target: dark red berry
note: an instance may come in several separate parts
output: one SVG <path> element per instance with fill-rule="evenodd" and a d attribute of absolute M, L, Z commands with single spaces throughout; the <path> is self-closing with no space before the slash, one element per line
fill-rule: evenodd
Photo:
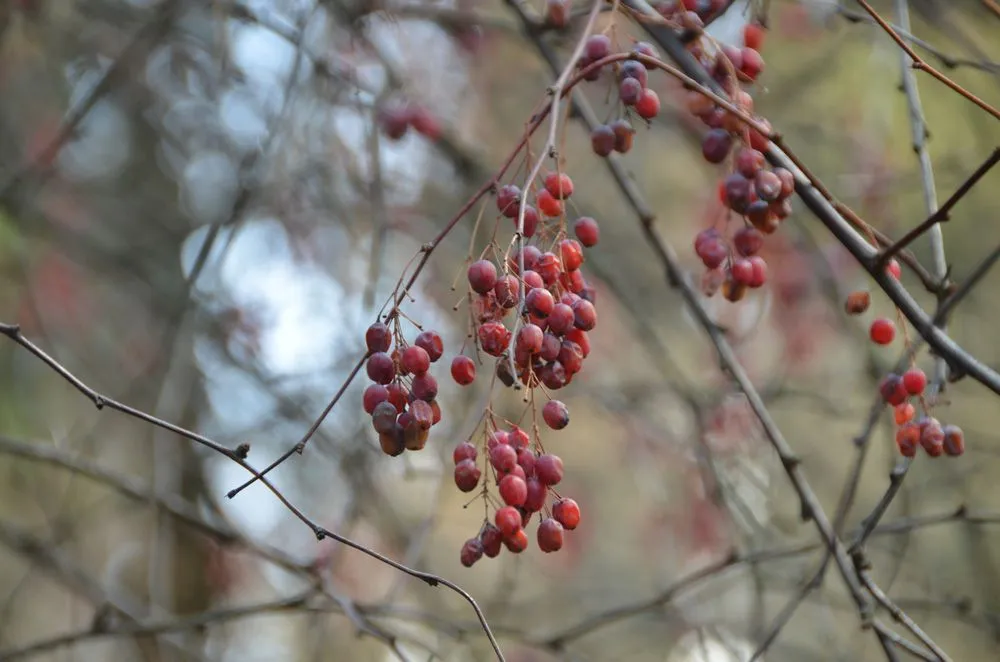
<path fill-rule="evenodd" d="M 899 450 L 901 454 L 906 457 L 914 457 L 921 438 L 921 430 L 919 425 L 915 422 L 907 422 L 898 428 L 895 439 Z"/>
<path fill-rule="evenodd" d="M 483 550 L 485 555 L 490 558 L 494 558 L 500 553 L 503 536 L 502 532 L 493 524 L 487 523 L 480 535 L 480 540 L 483 546 Z"/>
<path fill-rule="evenodd" d="M 525 304 L 528 311 L 536 316 L 544 318 L 548 316 L 552 311 L 555 305 L 555 299 L 548 290 L 538 287 L 529 291 L 525 298 Z"/>
<path fill-rule="evenodd" d="M 497 282 L 497 270 L 495 265 L 491 261 L 485 260 L 478 260 L 470 265 L 468 269 L 468 278 L 471 288 L 479 294 L 485 294 L 493 290 Z"/>
<path fill-rule="evenodd" d="M 378 384 L 372 384 L 365 388 L 363 395 L 363 408 L 366 413 L 372 414 L 375 408 L 379 403 L 387 401 L 389 397 L 389 393 L 385 386 Z"/>
<path fill-rule="evenodd" d="M 602 125 L 595 128 L 591 133 L 591 141 L 592 151 L 599 156 L 606 157 L 614 151 L 616 146 L 616 136 L 614 131 L 610 126 Z"/>
<path fill-rule="evenodd" d="M 516 349 L 529 355 L 537 354 L 541 351 L 543 343 L 544 333 L 540 327 L 534 324 L 528 323 L 518 330 L 516 345 Z"/>
<path fill-rule="evenodd" d="M 527 486 L 525 480 L 513 474 L 508 474 L 501 479 L 499 486 L 499 492 L 501 497 L 506 504 L 510 506 L 522 506 L 525 502 L 527 498 Z"/>
<path fill-rule="evenodd" d="M 475 446 L 469 442 L 463 441 L 456 446 L 453 452 L 453 460 L 456 465 L 464 460 L 470 460 L 475 461 L 478 455 L 478 452 Z"/>
<path fill-rule="evenodd" d="M 580 299 L 573 304 L 572 308 L 574 312 L 574 323 L 576 327 L 584 331 L 590 331 L 596 326 L 597 318 L 596 309 L 592 303 L 584 299 Z"/>
<path fill-rule="evenodd" d="M 534 476 L 529 476 L 526 481 L 526 498 L 522 507 L 529 512 L 540 512 L 544 506 L 548 491 L 548 487 Z M 527 456 L 532 458 L 531 465 L 533 472 L 534 468 L 534 456 L 528 453 Z"/>
<path fill-rule="evenodd" d="M 946 454 L 953 457 L 962 455 L 965 449 L 964 434 L 962 430 L 957 425 L 946 425 L 943 429 L 944 436 L 943 443 L 943 449 Z"/>
<path fill-rule="evenodd" d="M 536 458 L 535 467 L 535 471 L 536 475 L 543 484 L 550 486 L 556 485 L 562 480 L 563 474 L 563 463 L 560 457 L 550 454 L 542 454 Z"/>
<path fill-rule="evenodd" d="M 540 549 L 544 552 L 548 553 L 558 551 L 563 546 L 563 527 L 559 522 L 552 518 L 545 518 L 540 524 L 537 533 L 537 541 Z"/>
<path fill-rule="evenodd" d="M 888 404 L 892 406 L 896 406 L 906 401 L 908 394 L 903 384 L 900 376 L 890 372 L 881 382 L 879 386 L 879 390 L 883 400 Z"/>
<path fill-rule="evenodd" d="M 369 378 L 373 381 L 379 384 L 386 385 L 393 381 L 396 375 L 395 366 L 391 357 L 384 352 L 378 352 L 371 355 L 367 361 L 366 366 L 366 371 Z"/>
<path fill-rule="evenodd" d="M 459 462 L 456 466 L 454 472 L 454 479 L 457 486 L 462 492 L 470 492 L 476 489 L 481 475 L 481 472 L 473 460 L 466 459 Z"/>
<path fill-rule="evenodd" d="M 484 548 L 482 543 L 477 537 L 466 541 L 461 549 L 460 560 L 463 566 L 467 567 L 471 567 L 483 556 Z"/>
<path fill-rule="evenodd" d="M 431 330 L 420 332 L 414 341 L 415 345 L 422 348 L 427 352 L 429 359 L 432 363 L 440 359 L 443 354 L 443 341 L 440 335 L 436 332 Z"/>
<path fill-rule="evenodd" d="M 845 312 L 850 315 L 858 315 L 863 313 L 868 310 L 870 303 L 870 294 L 865 291 L 856 291 L 849 294 L 845 302 Z"/>
<path fill-rule="evenodd" d="M 603 34 L 596 34 L 588 37 L 584 51 L 584 57 L 591 61 L 596 61 L 608 56 L 611 52 L 611 41 L 609 37 Z"/>
<path fill-rule="evenodd" d="M 741 50 L 742 60 L 742 65 L 739 67 L 742 73 L 754 81 L 764 68 L 764 61 L 761 55 L 752 48 L 746 47 Z"/>
<path fill-rule="evenodd" d="M 543 419 L 548 426 L 555 430 L 560 430 L 566 427 L 569 422 L 569 412 L 567 406 L 562 402 L 558 400 L 550 400 L 543 406 Z"/>
<path fill-rule="evenodd" d="M 427 351 L 420 346 L 412 345 L 404 350 L 400 358 L 400 368 L 404 374 L 422 375 L 428 371 L 430 366 L 430 357 Z"/>
<path fill-rule="evenodd" d="M 478 333 L 478 338 L 483 351 L 492 356 L 498 357 L 502 355 L 509 345 L 511 336 L 510 332 L 501 322 L 488 322 L 479 327 Z"/>
<path fill-rule="evenodd" d="M 494 519 L 496 525 L 505 538 L 512 536 L 522 528 L 522 520 L 521 515 L 514 506 L 506 506 L 497 510 Z"/>
<path fill-rule="evenodd" d="M 438 385 L 437 380 L 431 375 L 427 373 L 413 377 L 411 384 L 411 393 L 415 399 L 431 402 L 435 399 L 438 393 Z"/>
<path fill-rule="evenodd" d="M 509 218 L 517 218 L 519 211 L 519 205 L 521 197 L 521 190 L 515 185 L 509 184 L 501 187 L 497 193 L 497 206 L 499 211 L 505 216 Z"/>
<path fill-rule="evenodd" d="M 940 423 L 936 418 L 928 418 L 919 423 L 920 429 L 920 443 L 929 456 L 934 457 L 940 456 L 944 451 L 943 445 L 945 437 L 944 432 Z"/>
<path fill-rule="evenodd" d="M 767 170 L 760 170 L 756 175 L 754 179 L 754 189 L 758 197 L 763 200 L 770 202 L 776 201 L 780 198 L 782 190 L 782 183 L 778 176 L 771 171 Z"/>
<path fill-rule="evenodd" d="M 388 327 L 384 324 L 377 322 L 368 328 L 365 335 L 366 343 L 368 351 L 372 353 L 383 352 L 387 352 L 391 346 L 392 340 L 392 334 Z"/>
<path fill-rule="evenodd" d="M 511 473 L 517 465 L 517 452 L 513 447 L 508 444 L 499 444 L 490 450 L 489 454 L 491 463 L 496 471 L 501 474 Z"/>
<path fill-rule="evenodd" d="M 739 254 L 748 257 L 754 255 L 759 252 L 763 245 L 764 237 L 760 231 L 753 227 L 742 227 L 733 236 L 733 246 Z"/>
<path fill-rule="evenodd" d="M 619 85 L 619 97 L 622 103 L 628 106 L 635 106 L 641 98 L 643 93 L 643 88 L 640 82 L 633 78 L 625 78 Z"/>
<path fill-rule="evenodd" d="M 723 162 L 730 152 L 733 142 L 732 135 L 727 131 L 723 129 L 712 129 L 706 133 L 702 143 L 702 150 L 703 156 L 708 162 L 717 164 Z"/>
<path fill-rule="evenodd" d="M 597 244 L 599 240 L 599 226 L 595 219 L 588 217 L 579 217 L 574 224 L 574 232 L 582 245 L 589 248 Z"/>
<path fill-rule="evenodd" d="M 523 529 L 518 529 L 515 533 L 509 536 L 503 536 L 503 545 L 512 553 L 517 554 L 524 552 L 527 548 L 529 544 L 529 540 L 526 533 Z"/>

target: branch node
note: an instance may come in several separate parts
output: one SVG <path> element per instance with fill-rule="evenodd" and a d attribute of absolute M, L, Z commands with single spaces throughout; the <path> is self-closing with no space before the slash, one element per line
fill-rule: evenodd
<path fill-rule="evenodd" d="M 327 536 L 326 531 L 321 528 L 317 527 L 314 532 L 318 541 L 324 540 Z"/>
<path fill-rule="evenodd" d="M 104 397 L 98 394 L 94 394 L 93 401 L 95 406 L 98 410 L 102 410 L 107 402 Z"/>
<path fill-rule="evenodd" d="M 235 450 L 235 456 L 240 459 L 244 460 L 248 457 L 250 450 L 250 445 L 248 442 L 244 442 L 239 444 Z"/>

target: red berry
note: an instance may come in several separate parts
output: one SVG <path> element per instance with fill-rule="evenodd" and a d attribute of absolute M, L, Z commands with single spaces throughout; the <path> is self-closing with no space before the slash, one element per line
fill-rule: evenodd
<path fill-rule="evenodd" d="M 517 554 L 521 553 L 527 549 L 529 542 L 527 535 L 523 529 L 518 529 L 513 535 L 503 537 L 503 543 L 511 553 Z"/>
<path fill-rule="evenodd" d="M 414 106 L 411 111 L 410 124 L 416 131 L 433 141 L 441 137 L 441 126 L 437 119 L 426 109 L 419 106 Z"/>
<path fill-rule="evenodd" d="M 414 340 L 415 345 L 422 348 L 427 352 L 430 362 L 435 362 L 440 359 L 443 354 L 443 341 L 440 335 L 436 331 L 428 330 L 420 333 Z"/>
<path fill-rule="evenodd" d="M 646 67 L 641 63 L 635 60 L 627 60 L 622 65 L 619 72 L 619 80 L 623 82 L 626 80 L 635 80 L 639 83 L 641 88 L 645 88 L 647 83 L 648 76 Z"/>
<path fill-rule="evenodd" d="M 458 355 L 452 360 L 451 369 L 451 374 L 455 382 L 463 386 L 473 383 L 476 373 L 476 369 L 474 361 L 470 358 L 463 355 Z"/>
<path fill-rule="evenodd" d="M 475 461 L 478 455 L 478 451 L 474 445 L 467 441 L 463 441 L 456 446 L 453 452 L 453 460 L 456 465 L 464 460 L 468 460 Z"/>
<path fill-rule="evenodd" d="M 568 26 L 570 20 L 571 8 L 571 0 L 547 0 L 546 5 L 546 23 L 551 26 L 557 28 L 564 28 Z"/>
<path fill-rule="evenodd" d="M 616 142 L 616 136 L 614 131 L 610 126 L 602 125 L 595 128 L 591 133 L 591 142 L 592 150 L 596 155 L 604 157 L 608 156 L 615 150 Z"/>
<path fill-rule="evenodd" d="M 548 487 L 535 477 L 531 476 L 526 481 L 526 499 L 523 505 L 524 509 L 529 512 L 540 512 L 544 506 L 548 491 Z M 533 455 L 529 455 L 534 459 Z"/>
<path fill-rule="evenodd" d="M 584 331 L 590 331 L 596 326 L 597 318 L 596 309 L 592 303 L 584 299 L 581 299 L 573 304 L 572 307 L 575 316 L 574 323 L 576 327 Z"/>
<path fill-rule="evenodd" d="M 389 397 L 388 400 L 395 408 L 397 413 L 401 413 L 409 401 L 410 393 L 408 389 L 399 382 L 395 382 L 388 385 L 387 389 Z"/>
<path fill-rule="evenodd" d="M 911 368 L 902 375 L 902 382 L 907 392 L 911 395 L 920 395 L 924 390 L 927 384 L 927 378 L 924 372 L 917 368 Z"/>
<path fill-rule="evenodd" d="M 643 90 L 641 97 L 635 105 L 635 109 L 638 115 L 645 119 L 650 120 L 656 117 L 660 111 L 660 101 L 656 92 L 651 89 L 647 88 Z"/>
<path fill-rule="evenodd" d="M 564 200 L 572 195 L 574 189 L 572 180 L 567 174 L 554 172 L 547 175 L 544 180 L 544 187 L 552 196 L 558 200 Z"/>
<path fill-rule="evenodd" d="M 764 61 L 759 52 L 752 48 L 748 47 L 744 47 L 741 52 L 742 58 L 742 65 L 739 70 L 751 80 L 755 80 L 764 68 Z"/>
<path fill-rule="evenodd" d="M 480 535 L 480 540 L 483 546 L 484 554 L 490 558 L 495 558 L 500 552 L 503 536 L 502 532 L 492 524 L 487 523 Z"/>
<path fill-rule="evenodd" d="M 390 432 L 394 429 L 398 413 L 393 405 L 387 401 L 383 401 L 374 407 L 372 413 L 372 421 L 374 429 L 381 434 L 386 434 Z"/>
<path fill-rule="evenodd" d="M 565 333 L 565 339 L 567 340 L 576 343 L 580 348 L 583 358 L 586 358 L 590 352 L 590 345 L 589 338 L 586 332 L 578 328 L 574 328 Z"/>
<path fill-rule="evenodd" d="M 497 472 L 501 474 L 506 474 L 512 472 L 517 465 L 517 452 L 513 447 L 508 444 L 499 444 L 490 450 L 489 454 L 491 463 Z"/>
<path fill-rule="evenodd" d="M 506 506 L 497 510 L 495 516 L 495 524 L 505 538 L 512 536 L 522 528 L 522 519 L 520 514 L 514 506 Z"/>
<path fill-rule="evenodd" d="M 470 492 L 476 489 L 482 473 L 473 460 L 466 459 L 459 462 L 456 466 L 454 472 L 454 479 L 457 486 L 462 492 Z"/>
<path fill-rule="evenodd" d="M 557 484 L 562 480 L 563 474 L 563 463 L 560 457 L 550 454 L 544 454 L 536 457 L 535 468 L 535 472 L 540 481 L 547 486 L 552 486 Z"/>
<path fill-rule="evenodd" d="M 627 106 L 635 106 L 643 96 L 643 87 L 641 83 L 634 78 L 625 78 L 619 85 L 619 97 L 622 103 Z"/>
<path fill-rule="evenodd" d="M 751 128 L 749 130 L 750 146 L 764 153 L 770 147 L 770 140 L 766 135 L 761 133 L 755 129 Z M 755 117 L 756 122 L 764 128 L 768 134 L 771 132 L 771 127 L 769 122 L 765 119 L 761 117 Z"/>
<path fill-rule="evenodd" d="M 891 320 L 884 318 L 878 318 L 871 325 L 869 334 L 872 341 L 880 345 L 887 345 L 892 342 L 895 336 L 895 325 Z"/>
<path fill-rule="evenodd" d="M 525 205 L 524 211 L 522 235 L 527 238 L 531 238 L 535 235 L 539 221 L 538 211 L 532 205 Z M 518 226 L 518 213 L 511 218 L 515 231 Z"/>
<path fill-rule="evenodd" d="M 730 272 L 732 280 L 736 283 L 749 286 L 753 276 L 753 268 L 749 260 L 741 258 L 733 259 L 730 265 Z"/>
<path fill-rule="evenodd" d="M 538 289 L 545 289 L 545 282 L 540 274 L 534 270 L 530 270 L 526 271 L 522 279 L 525 285 L 525 290 L 530 293 L 531 290 Z M 534 262 L 537 263 L 537 257 Z"/>
<path fill-rule="evenodd" d="M 937 419 L 933 418 L 927 418 L 919 423 L 920 431 L 920 443 L 929 456 L 934 457 L 940 456 L 944 451 L 943 445 L 945 436 L 942 427 Z"/>
<path fill-rule="evenodd" d="M 468 269 L 468 278 L 471 288 L 479 294 L 485 294 L 493 290 L 497 282 L 497 270 L 495 265 L 491 261 L 485 260 L 478 260 L 470 265 Z"/>
<path fill-rule="evenodd" d="M 540 255 L 535 265 L 535 271 L 537 271 L 546 285 L 553 285 L 558 281 L 561 271 L 561 260 L 554 252 L 545 252 Z"/>
<path fill-rule="evenodd" d="M 707 132 L 702 142 L 702 149 L 703 157 L 709 162 L 715 164 L 722 163 L 728 155 L 731 149 L 733 142 L 732 136 L 728 131 L 721 129 L 712 129 Z"/>
<path fill-rule="evenodd" d="M 901 277 L 901 267 L 898 261 L 894 258 L 889 260 L 889 261 L 886 267 L 886 272 L 892 277 L 898 281 Z"/>
<path fill-rule="evenodd" d="M 544 552 L 548 553 L 558 551 L 563 546 L 563 527 L 559 522 L 552 518 L 545 518 L 540 524 L 537 533 L 537 541 L 540 549 Z"/>
<path fill-rule="evenodd" d="M 541 351 L 543 343 L 544 333 L 540 327 L 530 323 L 525 325 L 518 331 L 516 345 L 517 351 L 524 352 L 529 355 L 537 354 Z"/>
<path fill-rule="evenodd" d="M 477 537 L 466 541 L 461 549 L 460 560 L 463 566 L 470 567 L 476 563 L 482 556 L 484 551 L 484 547 L 481 541 Z"/>
<path fill-rule="evenodd" d="M 501 322 L 488 322 L 479 327 L 478 333 L 478 338 L 483 351 L 492 356 L 498 357 L 502 355 L 510 343 L 511 333 Z"/>
<path fill-rule="evenodd" d="M 845 302 L 845 312 L 850 315 L 858 315 L 864 313 L 869 308 L 870 302 L 870 294 L 865 291 L 856 291 L 849 294 Z"/>
<path fill-rule="evenodd" d="M 588 60 L 593 61 L 599 60 L 609 55 L 611 51 L 611 41 L 608 36 L 601 34 L 597 34 L 589 36 L 585 45 L 584 55 Z"/>
<path fill-rule="evenodd" d="M 522 506 L 525 502 L 527 498 L 527 486 L 524 479 L 513 474 L 508 474 L 501 479 L 499 486 L 499 493 L 504 502 L 509 506 Z"/>
<path fill-rule="evenodd" d="M 527 448 L 530 444 L 530 438 L 527 432 L 515 425 L 507 434 L 507 443 L 516 450 L 520 451 Z"/>
<path fill-rule="evenodd" d="M 610 126 L 615 136 L 615 151 L 622 153 L 627 153 L 632 147 L 635 130 L 626 119 L 614 120 Z"/>
<path fill-rule="evenodd" d="M 768 202 L 772 202 L 777 200 L 781 197 L 782 189 L 782 183 L 780 178 L 773 171 L 765 170 L 761 170 L 754 176 L 754 191 L 759 198 Z"/>
<path fill-rule="evenodd" d="M 943 443 L 943 449 L 945 453 L 950 456 L 959 456 L 963 454 L 965 447 L 963 431 L 957 425 L 946 425 L 943 429 L 944 436 Z"/>
<path fill-rule="evenodd" d="M 574 530 L 579 524 L 581 516 L 580 509 L 576 501 L 568 498 L 561 498 L 553 504 L 552 509 L 553 516 L 566 530 Z"/>
<path fill-rule="evenodd" d="M 562 265 L 566 271 L 574 271 L 580 268 L 584 260 L 582 248 L 579 242 L 573 239 L 563 239 L 559 244 L 559 248 Z"/>
<path fill-rule="evenodd" d="M 907 422 L 898 429 L 896 435 L 896 440 L 897 446 L 901 454 L 906 457 L 914 457 L 921 438 L 921 430 L 919 425 L 914 422 Z"/>
<path fill-rule="evenodd" d="M 574 224 L 574 232 L 582 245 L 589 248 L 597 244 L 599 240 L 599 226 L 595 219 L 585 216 L 577 219 Z"/>
<path fill-rule="evenodd" d="M 882 399 L 888 404 L 892 406 L 897 406 L 906 401 L 908 395 L 900 377 L 894 373 L 890 373 L 881 382 L 879 388 Z"/>
<path fill-rule="evenodd" d="M 384 324 L 377 322 L 369 327 L 366 332 L 365 337 L 368 351 L 372 353 L 381 352 L 387 352 L 391 345 L 392 339 L 391 330 Z"/>
<path fill-rule="evenodd" d="M 389 397 L 389 393 L 385 386 L 378 384 L 371 384 L 365 390 L 363 394 L 363 408 L 366 413 L 372 414 L 375 408 L 379 403 L 387 401 Z"/>
<path fill-rule="evenodd" d="M 537 194 L 536 199 L 536 205 L 538 209 L 544 216 L 552 218 L 561 216 L 563 212 L 563 203 L 549 192 L 546 188 Z"/>
<path fill-rule="evenodd" d="M 432 406 L 427 401 L 421 400 L 415 400 L 410 406 L 410 413 L 414 424 L 421 430 L 429 430 L 434 423 L 434 411 Z"/>
<path fill-rule="evenodd" d="M 400 368 L 404 374 L 422 375 L 428 371 L 430 366 L 430 358 L 428 352 L 420 346 L 413 345 L 406 348 L 403 352 L 400 359 Z"/>
<path fill-rule="evenodd" d="M 538 287 L 529 291 L 525 298 L 525 304 L 528 311 L 536 316 L 544 318 L 548 316 L 552 311 L 555 305 L 555 299 L 548 290 Z"/>
<path fill-rule="evenodd" d="M 894 420 L 897 425 L 902 425 L 912 420 L 915 415 L 915 408 L 912 404 L 904 402 L 904 403 L 897 405 L 894 409 Z"/>
<path fill-rule="evenodd" d="M 546 424 L 551 428 L 555 430 L 560 430 L 566 427 L 569 422 L 569 412 L 567 406 L 562 402 L 558 400 L 550 400 L 543 406 L 543 418 Z"/>
<path fill-rule="evenodd" d="M 369 378 L 376 383 L 384 385 L 392 382 L 396 375 L 395 366 L 391 357 L 384 352 L 378 352 L 371 355 L 367 361 L 366 366 L 366 371 Z"/>
<path fill-rule="evenodd" d="M 431 375 L 426 373 L 424 374 L 415 376 L 412 380 L 411 385 L 411 390 L 412 396 L 416 399 L 430 402 L 434 400 L 438 393 L 438 385 L 437 380 Z"/>
<path fill-rule="evenodd" d="M 521 190 L 515 185 L 509 184 L 501 187 L 497 192 L 497 206 L 499 211 L 505 216 L 509 218 L 516 218 L 519 213 L 519 205 L 521 197 Z"/>
<path fill-rule="evenodd" d="M 759 252 L 763 245 L 764 238 L 762 233 L 754 227 L 742 227 L 733 236 L 733 246 L 739 254 L 748 257 L 752 256 Z"/>
<path fill-rule="evenodd" d="M 749 48 L 759 51 L 763 43 L 766 32 L 764 28 L 760 25 L 755 23 L 749 23 L 743 28 L 744 45 Z"/>
<path fill-rule="evenodd" d="M 547 319 L 548 330 L 557 336 L 563 334 L 574 326 L 575 318 L 575 314 L 571 306 L 563 303 L 558 303 L 553 308 Z M 559 342 L 556 338 L 555 351 L 558 353 Z M 552 360 L 556 357 L 552 356 L 546 360 Z M 544 355 L 544 342 L 542 352 Z"/>

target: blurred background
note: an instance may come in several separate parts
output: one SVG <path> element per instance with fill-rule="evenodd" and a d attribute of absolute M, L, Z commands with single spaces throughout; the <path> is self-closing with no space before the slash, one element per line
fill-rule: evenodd
<path fill-rule="evenodd" d="M 253 466 L 262 467 L 299 440 L 364 352 L 364 334 L 412 258 L 507 157 L 554 78 L 512 7 L 501 0 L 422 2 L 346 0 L 3 0 L 0 14 L 0 322 L 20 324 L 24 334 L 97 391 L 233 447 L 247 441 Z M 667 281 L 639 223 L 579 124 L 568 122 L 560 148 L 576 184 L 575 213 L 597 217 L 603 236 L 583 267 L 597 291 L 600 320 L 585 371 L 561 393 L 574 422 L 545 443 L 567 463 L 561 493 L 579 501 L 584 521 L 558 554 L 507 554 L 462 568 L 458 549 L 479 530 L 483 515 L 452 484 L 451 448 L 471 434 L 487 402 L 486 379 L 460 390 L 439 366 L 444 418 L 422 453 L 382 455 L 354 383 L 305 450 L 272 473 L 274 484 L 312 520 L 392 558 L 456 582 L 479 601 L 509 660 L 745 661 L 783 623 L 763 658 L 770 660 L 884 660 L 833 566 L 812 586 L 825 552 L 750 409 L 722 372 L 709 341 Z M 172 433 L 94 405 L 27 351 L 4 338 L 0 350 L 0 660 L 495 660 L 469 603 L 311 532 L 260 484 L 226 498 L 248 475 L 239 466 Z M 705 298 L 704 305 L 728 335 L 832 519 L 853 475 L 858 491 L 841 524 L 847 540 L 885 492 L 897 458 L 890 411 L 876 419 L 863 457 L 852 441 L 866 432 L 879 378 L 901 357 L 901 344 L 879 349 L 867 341 L 867 324 L 893 307 L 876 288 L 870 312 L 858 319 L 842 313 L 845 293 L 874 284 L 797 201 L 792 218 L 766 244 L 770 283 L 737 304 Z M 757 108 L 836 195 L 879 229 L 898 238 L 927 215 L 911 140 L 898 49 L 850 3 L 774 1 L 735 6 L 710 29 L 716 38 L 739 45 L 751 11 L 767 10 L 766 68 L 753 92 Z M 918 457 L 868 546 L 875 579 L 955 660 L 990 660 L 1000 656 L 1000 403 L 968 378 L 946 387 L 934 415 L 965 430 L 968 451 L 959 459 Z M 639 137 L 624 161 L 658 215 L 657 225 L 696 280 L 702 269 L 690 243 L 718 217 L 717 169 L 700 158 L 700 127 L 684 110 L 683 90 L 663 75 L 654 76 L 665 110 Z M 986 101 L 1000 104 L 1000 9 L 991 1 L 911 1 L 912 32 L 930 47 L 920 53 Z M 943 201 L 1000 143 L 998 122 L 928 77 L 919 78 L 938 195 Z M 404 308 L 405 315 L 444 335 L 446 360 L 460 350 L 469 320 L 450 285 L 465 268 L 478 206 L 434 253 Z M 943 234 L 952 277 L 960 283 L 1000 242 L 999 169 L 958 204 Z M 1000 369 L 998 271 L 967 297 L 950 320 L 950 335 L 982 361 Z M 379 113 L 403 101 L 420 108 L 427 122 L 397 139 L 380 130 Z M 535 36 L 568 59 L 591 4 L 576 0 L 569 28 Z M 606 12 L 597 22 L 625 43 L 645 37 L 636 25 Z M 493 411 L 516 417 L 518 396 L 494 393 Z M 928 311 L 936 302 L 907 271 L 903 281 Z M 602 117 L 609 113 L 603 86 L 586 92 Z M 926 237 L 912 245 L 918 260 L 931 264 Z M 517 5 L 537 17 L 545 5 L 531 0 Z M 916 361 L 930 374 L 932 360 L 923 349 Z M 889 18 L 899 2 L 874 3 Z"/>

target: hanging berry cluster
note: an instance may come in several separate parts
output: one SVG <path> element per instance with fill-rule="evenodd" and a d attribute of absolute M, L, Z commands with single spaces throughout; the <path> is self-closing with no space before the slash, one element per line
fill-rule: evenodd
<path fill-rule="evenodd" d="M 424 449 L 430 428 L 441 420 L 441 411 L 436 399 L 438 392 L 438 381 L 429 373 L 430 365 L 443 356 L 443 340 L 437 332 L 429 330 L 419 333 L 411 345 L 406 345 L 397 322 L 395 333 L 385 324 L 378 322 L 368 327 L 365 337 L 369 355 L 366 364 L 366 372 L 372 383 L 363 392 L 363 408 L 372 418 L 373 427 L 378 434 L 381 448 L 387 455 L 396 456 L 407 450 L 416 451 Z"/>
<path fill-rule="evenodd" d="M 924 394 L 928 381 L 925 373 L 917 367 L 912 367 L 901 375 L 891 372 L 883 378 L 879 386 L 879 392 L 883 401 L 894 408 L 894 418 L 897 429 L 895 440 L 899 451 L 904 457 L 915 457 L 918 447 L 922 447 L 930 457 L 963 455 L 965 447 L 964 433 L 957 425 L 941 425 L 939 420 L 929 415 L 929 406 Z M 869 337 L 876 345 L 889 345 L 894 341 L 896 334 L 896 324 L 888 318 L 878 317 L 869 326 Z M 868 310 L 871 298 L 869 292 L 857 291 L 849 294 L 845 303 L 845 311 L 851 315 L 860 315 Z M 901 277 L 901 267 L 895 259 L 889 259 L 885 272 L 897 280 Z M 910 399 L 915 399 L 923 414 L 916 419 L 917 409 Z"/>

